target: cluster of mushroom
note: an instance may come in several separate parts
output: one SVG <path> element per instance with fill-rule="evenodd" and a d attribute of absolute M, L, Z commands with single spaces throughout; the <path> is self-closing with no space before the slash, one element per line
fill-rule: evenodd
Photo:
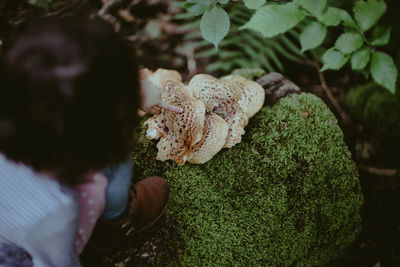
<path fill-rule="evenodd" d="M 265 96 L 264 89 L 257 83 L 240 76 L 230 76 L 219 79 L 209 75 L 201 74 L 194 76 L 186 86 L 183 84 L 181 75 L 177 71 L 162 69 L 158 69 L 154 72 L 145 69 L 140 72 L 141 79 L 149 80 L 161 88 L 161 97 L 164 101 L 183 109 L 183 113 L 176 113 L 166 110 L 148 119 L 145 123 L 147 127 L 146 137 L 150 139 L 160 139 L 157 145 L 158 152 L 157 160 L 165 161 L 171 159 L 181 166 L 186 162 L 197 164 L 202 164 L 209 160 L 223 148 L 229 148 L 241 142 L 241 136 L 245 133 L 244 128 L 247 124 L 249 119 L 262 108 Z"/>

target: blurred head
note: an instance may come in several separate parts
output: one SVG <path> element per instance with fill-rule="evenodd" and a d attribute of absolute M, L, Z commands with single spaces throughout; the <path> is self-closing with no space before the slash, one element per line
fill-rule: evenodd
<path fill-rule="evenodd" d="M 72 184 L 78 182 L 81 175 L 93 169 L 97 169 L 126 159 L 132 132 L 137 120 L 136 111 L 140 102 L 138 91 L 139 87 L 137 67 L 132 46 L 126 40 L 114 33 L 111 26 L 97 20 L 85 20 L 74 17 L 66 19 L 47 19 L 30 24 L 18 37 L 1 59 L 0 68 L 0 149 L 8 158 L 31 166 L 38 171 L 53 172 L 62 181 Z"/>

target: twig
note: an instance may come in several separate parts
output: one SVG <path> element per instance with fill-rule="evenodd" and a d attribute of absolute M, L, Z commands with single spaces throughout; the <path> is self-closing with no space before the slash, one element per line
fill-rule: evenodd
<path fill-rule="evenodd" d="M 98 12 L 97 14 L 100 16 L 104 16 L 105 14 L 109 13 L 111 9 L 120 4 L 124 1 L 122 0 L 110 0 L 109 2 L 108 0 Z"/>
<path fill-rule="evenodd" d="M 110 13 L 112 10 L 112 9 L 116 8 L 125 1 L 123 0 L 110 0 L 106 1 L 101 9 L 97 12 L 97 16 L 113 25 L 115 31 L 118 32 L 119 32 L 120 28 L 120 23 L 117 18 L 110 14 Z M 95 14 L 92 16 L 96 16 Z"/>
<path fill-rule="evenodd" d="M 338 103 L 336 99 L 331 92 L 328 86 L 327 85 L 325 78 L 323 74 L 320 70 L 320 67 L 318 63 L 316 62 L 312 62 L 312 64 L 316 69 L 318 73 L 321 85 L 321 86 L 329 100 L 335 108 L 336 110 L 339 114 L 343 123 L 346 124 L 351 124 L 351 120 L 349 116 L 345 113 Z"/>
<path fill-rule="evenodd" d="M 128 6 L 126 9 L 129 11 L 136 5 L 140 3 L 141 0 L 133 0 Z"/>
<path fill-rule="evenodd" d="M 357 166 L 359 170 L 365 171 L 371 174 L 379 176 L 388 176 L 390 177 L 399 175 L 400 173 L 398 169 L 394 169 L 376 168 L 376 167 L 361 165 L 361 164 Z"/>
<path fill-rule="evenodd" d="M 77 0 L 73 1 L 68 5 L 60 9 L 53 12 L 48 13 L 44 16 L 46 17 L 55 16 L 59 16 L 74 8 L 82 5 L 85 4 L 86 0 Z"/>

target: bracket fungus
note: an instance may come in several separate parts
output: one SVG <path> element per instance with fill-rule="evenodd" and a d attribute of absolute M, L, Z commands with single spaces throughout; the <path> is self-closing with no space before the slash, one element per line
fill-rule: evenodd
<path fill-rule="evenodd" d="M 240 76 L 230 76 L 220 79 L 204 74 L 195 75 L 187 85 L 183 84 L 181 75 L 177 71 L 162 69 L 158 69 L 154 72 L 144 69 L 139 72 L 142 79 L 151 81 L 161 89 L 161 99 L 182 109 L 183 113 L 176 113 L 165 110 L 144 122 L 147 127 L 146 137 L 155 140 L 160 139 L 157 145 L 157 160 L 165 161 L 171 159 L 181 166 L 186 162 L 197 164 L 202 164 L 209 160 L 223 148 L 229 148 L 241 142 L 241 137 L 245 132 L 244 128 L 247 124 L 249 119 L 262 108 L 265 97 L 264 89 L 257 83 Z"/>

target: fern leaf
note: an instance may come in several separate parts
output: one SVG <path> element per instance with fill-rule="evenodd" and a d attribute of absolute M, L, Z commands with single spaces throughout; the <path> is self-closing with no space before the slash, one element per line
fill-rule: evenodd
<path fill-rule="evenodd" d="M 284 35 L 282 35 L 281 34 L 280 39 L 287 48 L 294 53 L 302 57 L 304 57 L 303 53 L 301 53 L 301 51 L 299 47 L 298 47 Z"/>
<path fill-rule="evenodd" d="M 282 56 L 286 58 L 295 62 L 301 62 L 301 59 L 295 55 L 294 55 L 285 49 L 283 46 L 276 42 L 269 42 L 269 45 L 273 48 Z"/>
<path fill-rule="evenodd" d="M 241 52 L 237 51 L 221 51 L 220 53 L 220 57 L 223 59 L 237 58 L 241 56 L 242 54 Z"/>
<path fill-rule="evenodd" d="M 186 31 L 195 29 L 196 28 L 200 29 L 200 20 L 195 20 L 195 21 L 188 23 L 185 24 L 178 27 L 178 30 L 182 31 Z"/>
<path fill-rule="evenodd" d="M 269 47 L 266 48 L 266 53 L 272 60 L 277 67 L 280 71 L 283 71 L 283 66 L 277 56 L 275 52 Z"/>
<path fill-rule="evenodd" d="M 187 13 L 182 13 L 174 15 L 172 18 L 174 20 L 184 20 L 191 19 L 197 17 L 194 13 L 193 13 L 185 12 Z"/>
<path fill-rule="evenodd" d="M 270 72 L 274 72 L 275 70 L 267 59 L 266 57 L 261 57 L 260 60 L 263 67 Z"/>
<path fill-rule="evenodd" d="M 201 52 L 195 54 L 195 57 L 198 58 L 205 58 L 217 55 L 218 51 L 215 47 L 212 47 L 212 48 L 205 50 Z"/>

